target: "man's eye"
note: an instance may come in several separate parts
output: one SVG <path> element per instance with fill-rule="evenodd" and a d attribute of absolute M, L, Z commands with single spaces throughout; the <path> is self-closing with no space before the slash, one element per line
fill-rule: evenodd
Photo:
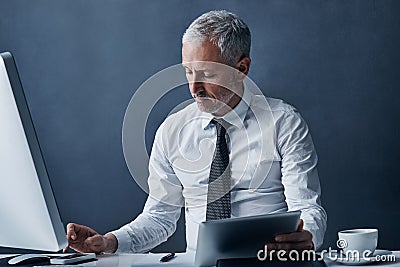
<path fill-rule="evenodd" d="M 215 74 L 209 74 L 205 73 L 204 76 L 206 78 L 213 78 L 217 75 Z"/>
<path fill-rule="evenodd" d="M 186 71 L 186 75 L 192 75 L 192 72 L 190 71 Z"/>

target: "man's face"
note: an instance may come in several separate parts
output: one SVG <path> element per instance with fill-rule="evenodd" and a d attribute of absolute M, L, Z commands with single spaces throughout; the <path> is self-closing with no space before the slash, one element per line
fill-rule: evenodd
<path fill-rule="evenodd" d="M 184 43 L 182 47 L 182 64 L 185 68 L 191 94 L 194 96 L 200 110 L 218 116 L 223 116 L 240 101 L 240 97 L 235 93 L 238 83 L 236 76 L 237 71 L 227 65 L 221 57 L 219 48 L 208 41 L 202 42 L 192 42 Z"/>

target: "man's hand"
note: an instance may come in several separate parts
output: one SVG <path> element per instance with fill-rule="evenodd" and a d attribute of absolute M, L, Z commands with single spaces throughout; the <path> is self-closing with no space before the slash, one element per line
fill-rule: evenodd
<path fill-rule="evenodd" d="M 111 234 L 108 234 L 104 236 L 99 234 L 95 231 L 89 227 L 73 223 L 69 223 L 67 226 L 67 238 L 69 245 L 64 250 L 66 253 L 69 247 L 79 252 L 86 253 L 94 253 L 98 254 L 103 252 L 110 253 L 114 253 L 118 246 L 118 242 L 115 236 Z"/>
<path fill-rule="evenodd" d="M 277 235 L 275 237 L 275 243 L 266 243 L 269 253 L 272 249 L 276 251 L 283 250 L 288 252 L 291 250 L 295 250 L 299 251 L 315 249 L 312 240 L 312 234 L 308 231 L 303 229 L 304 222 L 303 222 L 302 218 L 299 223 L 297 231 L 292 233 Z"/>

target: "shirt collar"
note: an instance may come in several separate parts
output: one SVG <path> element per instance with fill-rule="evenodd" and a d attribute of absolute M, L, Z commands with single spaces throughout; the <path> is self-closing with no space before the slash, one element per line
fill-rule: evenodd
<path fill-rule="evenodd" d="M 202 116 L 204 116 L 204 118 L 202 122 L 202 128 L 205 129 L 210 123 L 212 119 L 222 119 L 229 123 L 230 124 L 235 126 L 239 128 L 242 126 L 248 109 L 250 105 L 251 97 L 251 92 L 247 89 L 245 84 L 244 83 L 243 90 L 243 95 L 240 102 L 238 103 L 234 109 L 228 112 L 228 113 L 221 117 L 216 117 L 209 113 L 203 112 Z"/>

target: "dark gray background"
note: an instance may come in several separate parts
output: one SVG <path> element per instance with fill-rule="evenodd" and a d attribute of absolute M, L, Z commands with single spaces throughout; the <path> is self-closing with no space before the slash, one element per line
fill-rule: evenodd
<path fill-rule="evenodd" d="M 10 51 L 14 54 L 42 148 L 61 215 L 64 223 L 72 221 L 90 226 L 102 233 L 120 226 L 134 218 L 141 210 L 146 197 L 132 179 L 124 162 L 121 141 L 122 124 L 125 108 L 136 89 L 150 76 L 166 67 L 180 62 L 181 36 L 184 30 L 197 15 L 213 9 L 226 9 L 237 14 L 247 22 L 253 34 L 251 77 L 262 89 L 266 95 L 284 99 L 298 108 L 309 124 L 320 160 L 319 170 L 323 193 L 323 203 L 328 213 L 328 226 L 324 246 L 335 245 L 337 230 L 356 227 L 378 227 L 380 232 L 379 247 L 393 249 L 400 248 L 398 222 L 400 218 L 399 204 L 400 182 L 397 169 L 399 157 L 399 118 L 400 6 L 400 1 L 277 1 L 162 1 L 82 0 L 68 1 L 38 0 L 0 1 L 0 51 Z M 190 97 L 188 89 L 179 88 L 161 100 L 150 117 L 146 134 L 147 146 L 151 145 L 155 130 L 172 107 Z M 160 250 L 185 250 L 184 225 L 181 219 L 178 231 Z M 2 248 L 0 252 L 12 252 L 16 250 Z"/>

